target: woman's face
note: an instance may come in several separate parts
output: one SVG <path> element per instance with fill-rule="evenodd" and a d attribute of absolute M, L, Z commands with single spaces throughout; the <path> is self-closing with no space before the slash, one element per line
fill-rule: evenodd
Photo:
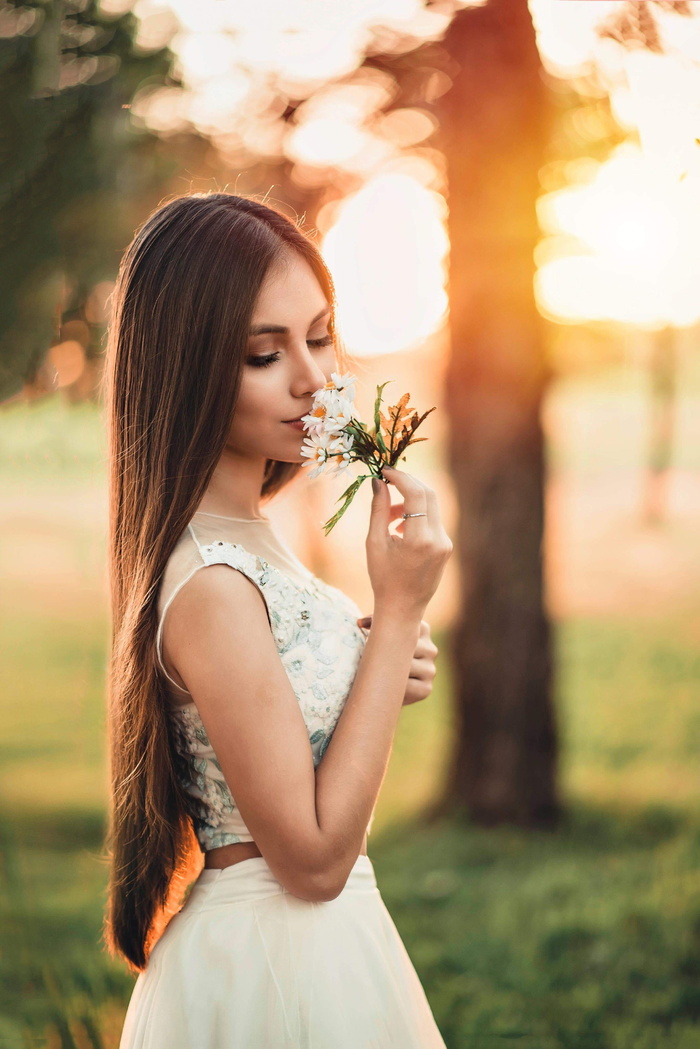
<path fill-rule="evenodd" d="M 328 328 L 330 311 L 324 292 L 309 264 L 294 253 L 272 268 L 260 290 L 253 315 L 239 393 L 227 445 L 230 451 L 246 456 L 267 458 L 284 462 L 302 462 L 301 449 L 306 433 L 287 422 L 309 413 L 314 392 L 328 382 L 336 364 L 333 342 Z"/>

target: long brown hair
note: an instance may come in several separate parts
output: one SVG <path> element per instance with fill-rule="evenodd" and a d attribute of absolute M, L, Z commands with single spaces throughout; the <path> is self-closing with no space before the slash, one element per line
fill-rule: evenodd
<path fill-rule="evenodd" d="M 107 680 L 111 779 L 111 804 L 107 844 L 110 866 L 110 881 L 104 933 L 108 950 L 128 961 L 136 971 L 144 968 L 153 945 L 176 907 L 199 852 L 178 774 L 170 733 L 164 679 L 155 655 L 158 586 L 167 560 L 205 492 L 229 433 L 247 351 L 247 336 L 257 295 L 271 264 L 294 251 L 310 264 L 331 306 L 330 326 L 342 364 L 347 361 L 335 328 L 335 294 L 331 275 L 311 237 L 283 213 L 253 198 L 212 191 L 178 196 L 159 207 L 139 228 L 123 257 L 112 299 L 103 386 L 108 445 L 109 495 L 108 564 L 112 613 L 112 633 Z M 272 497 L 300 471 L 300 464 L 267 460 L 261 499 Z"/>

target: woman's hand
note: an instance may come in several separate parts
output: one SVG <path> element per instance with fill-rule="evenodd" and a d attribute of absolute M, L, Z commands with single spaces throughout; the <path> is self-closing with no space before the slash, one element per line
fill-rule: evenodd
<path fill-rule="evenodd" d="M 398 506 L 392 505 L 390 493 L 383 482 L 373 478 L 373 496 L 366 545 L 368 571 L 374 595 L 374 614 L 380 610 L 401 618 L 420 620 L 427 604 L 437 588 L 446 563 L 452 552 L 453 546 L 442 524 L 436 493 L 430 486 L 404 471 L 383 466 L 381 472 L 388 484 L 393 484 L 404 501 Z M 409 515 L 392 534 L 388 526 L 400 514 Z"/>
<path fill-rule="evenodd" d="M 409 705 L 426 698 L 431 694 L 433 680 L 436 673 L 435 660 L 439 652 L 438 648 L 432 641 L 429 622 L 421 620 L 419 637 L 412 660 L 410 672 L 402 705 Z M 367 629 L 371 627 L 372 615 L 368 615 L 357 620 L 358 626 Z"/>

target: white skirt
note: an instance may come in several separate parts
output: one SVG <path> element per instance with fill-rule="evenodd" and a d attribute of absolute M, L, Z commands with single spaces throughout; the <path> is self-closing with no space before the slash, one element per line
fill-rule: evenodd
<path fill-rule="evenodd" d="M 274 877 L 264 857 L 251 857 L 221 870 L 203 869 L 180 911 L 171 920 L 152 951 L 147 968 L 137 978 L 125 1020 L 119 1049 L 446 1049 L 415 968 L 379 892 L 371 859 L 360 853 L 340 895 L 331 901 L 309 902 L 292 895 Z"/>

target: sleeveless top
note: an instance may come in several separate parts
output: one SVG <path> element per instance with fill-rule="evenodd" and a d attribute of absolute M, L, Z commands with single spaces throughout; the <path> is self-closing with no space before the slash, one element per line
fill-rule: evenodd
<path fill-rule="evenodd" d="M 243 573 L 257 587 L 263 597 L 275 645 L 296 696 L 308 733 L 314 766 L 318 766 L 329 743 L 356 673 L 367 635 L 355 622 L 363 613 L 348 595 L 313 575 L 275 533 L 268 518 L 238 519 L 197 510 L 179 538 L 165 567 L 158 590 L 157 658 L 167 682 L 173 737 L 179 758 L 180 781 L 188 797 L 191 818 L 202 852 L 227 844 L 254 840 L 242 819 L 190 693 L 171 678 L 162 659 L 162 634 L 165 615 L 176 594 L 198 570 L 212 564 L 226 564 Z M 367 830 L 368 835 L 375 815 L 373 810 Z"/>

